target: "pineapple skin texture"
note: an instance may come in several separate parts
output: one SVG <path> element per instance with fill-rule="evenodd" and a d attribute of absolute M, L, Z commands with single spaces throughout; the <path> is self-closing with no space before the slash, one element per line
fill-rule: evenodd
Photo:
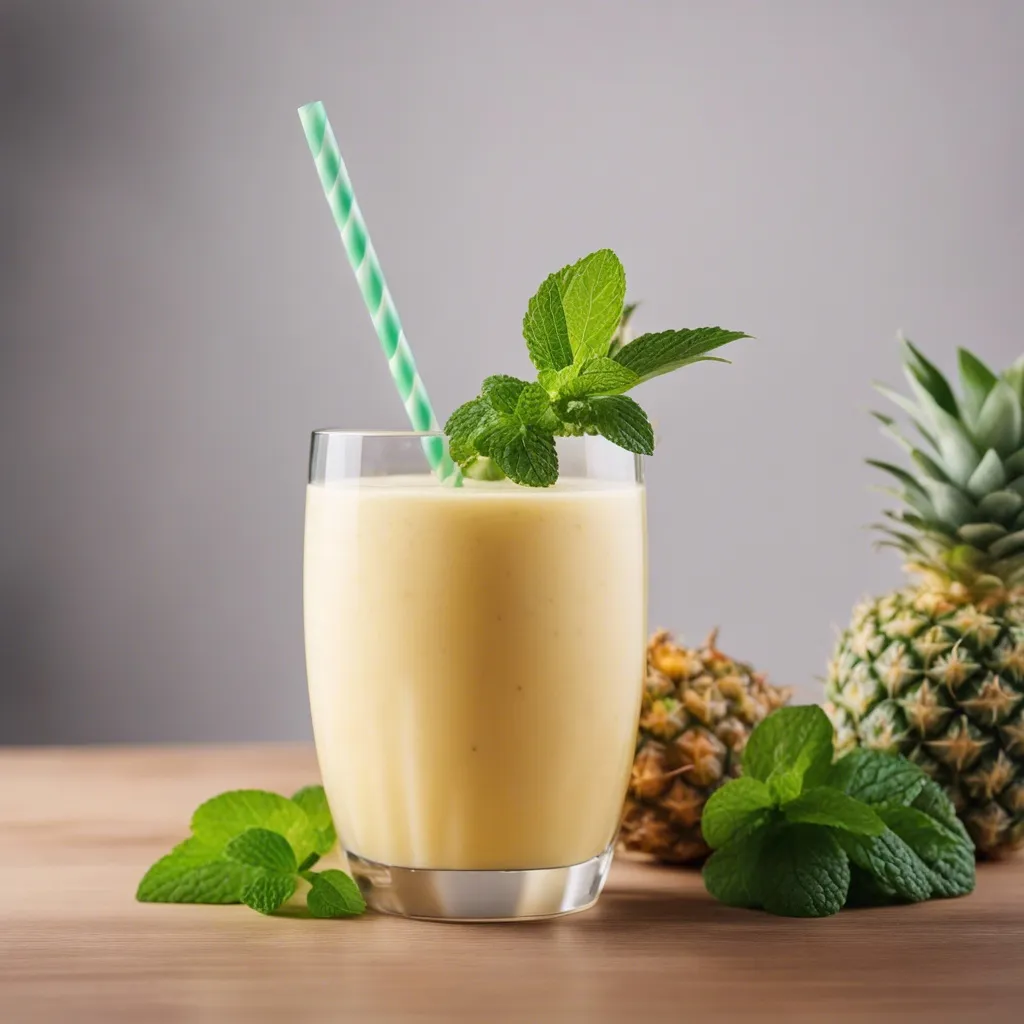
<path fill-rule="evenodd" d="M 647 669 L 635 759 L 624 809 L 619 844 L 622 849 L 648 854 L 662 861 L 675 864 L 700 863 L 710 852 L 700 832 L 703 807 L 713 791 L 740 773 L 740 756 L 753 729 L 768 714 L 789 701 L 790 691 L 770 685 L 763 675 L 717 650 L 717 632 L 713 632 L 699 649 L 690 649 L 676 643 L 667 631 L 659 631 L 650 638 L 647 651 Z"/>
<path fill-rule="evenodd" d="M 947 790 L 982 857 L 1000 857 L 1024 845 L 1024 599 L 1005 594 L 989 602 L 973 602 L 967 588 L 953 584 L 943 588 L 906 589 L 857 606 L 850 627 L 842 634 L 828 669 L 825 708 L 835 726 L 837 754 L 857 745 L 907 755 Z"/>

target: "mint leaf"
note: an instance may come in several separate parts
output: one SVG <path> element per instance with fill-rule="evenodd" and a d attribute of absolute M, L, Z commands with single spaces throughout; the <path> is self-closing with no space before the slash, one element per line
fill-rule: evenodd
<path fill-rule="evenodd" d="M 551 394 L 562 392 L 578 375 L 581 368 L 575 365 L 571 365 L 558 370 L 544 370 L 538 373 L 538 382 Z"/>
<path fill-rule="evenodd" d="M 303 809 L 316 831 L 317 837 L 316 852 L 321 855 L 330 851 L 337 842 L 336 832 L 323 785 L 312 785 L 300 789 L 290 798 Z"/>
<path fill-rule="evenodd" d="M 523 323 L 523 333 L 531 360 L 538 370 L 558 370 L 571 364 L 573 359 L 559 285 L 560 278 L 568 269 L 549 275 L 529 304 Z"/>
<path fill-rule="evenodd" d="M 881 835 L 872 837 L 839 831 L 835 833 L 836 838 L 848 855 L 851 861 L 869 874 L 882 889 L 902 899 L 917 902 L 928 899 L 931 894 L 931 874 L 927 866 L 909 846 L 888 828 Z"/>
<path fill-rule="evenodd" d="M 887 830 L 874 841 L 864 840 L 848 848 L 851 859 L 873 873 L 876 879 L 903 899 L 920 900 L 935 896 L 958 896 L 972 891 L 975 880 L 974 845 L 945 792 L 918 767 L 905 758 L 861 749 L 836 762 L 829 778 L 830 783 L 842 783 L 846 791 L 873 805 Z"/>
<path fill-rule="evenodd" d="M 762 815 L 774 805 L 772 795 L 764 782 L 748 777 L 739 777 L 728 782 L 713 793 L 704 808 L 701 821 L 701 828 L 705 840 L 712 849 L 723 847 L 742 829 L 750 824 L 752 815 Z"/>
<path fill-rule="evenodd" d="M 569 341 L 576 363 L 589 356 L 602 356 L 607 353 L 612 337 L 618 326 L 623 310 L 626 286 L 624 269 L 614 252 L 609 249 L 602 249 L 585 257 L 559 274 L 559 287 Z"/>
<path fill-rule="evenodd" d="M 798 824 L 778 829 L 766 841 L 760 856 L 758 869 L 761 904 L 770 913 L 795 917 L 824 917 L 838 912 L 845 903 L 850 882 L 850 867 L 846 854 L 828 829 L 806 824 Z"/>
<path fill-rule="evenodd" d="M 497 414 L 494 423 L 480 432 L 474 437 L 473 442 L 478 453 L 488 458 L 492 457 L 492 452 L 500 451 L 517 440 L 523 429 L 523 425 L 513 416 L 506 414 Z"/>
<path fill-rule="evenodd" d="M 825 712 L 816 705 L 779 708 L 758 724 L 750 736 L 743 755 L 743 773 L 766 782 L 773 771 L 784 772 L 791 769 L 797 772 L 804 786 L 815 786 L 823 780 L 831 765 L 833 750 L 832 744 L 833 728 Z"/>
<path fill-rule="evenodd" d="M 646 414 L 636 402 L 624 395 L 587 399 L 587 418 L 600 434 L 617 445 L 637 454 L 652 455 L 654 451 L 654 433 Z"/>
<path fill-rule="evenodd" d="M 697 361 L 707 358 L 704 354 L 736 340 L 749 337 L 745 333 L 725 330 L 719 327 L 702 328 L 651 333 L 640 336 L 618 350 L 613 358 L 636 373 L 639 383 Z"/>
<path fill-rule="evenodd" d="M 760 866 L 763 850 L 774 829 L 770 824 L 738 835 L 714 852 L 704 865 L 702 873 L 705 887 L 711 896 L 730 907 L 755 908 L 761 906 L 760 885 Z"/>
<path fill-rule="evenodd" d="M 919 793 L 912 802 L 912 806 L 920 810 L 945 825 L 961 838 L 963 842 L 973 847 L 973 843 L 965 827 L 959 818 L 952 802 L 943 789 L 930 778 L 926 778 L 924 785 Z"/>
<path fill-rule="evenodd" d="M 315 830 L 303 809 L 289 799 L 278 794 L 260 790 L 236 790 L 219 795 L 201 805 L 192 816 L 192 830 L 194 835 L 220 851 L 235 837 L 250 828 L 261 828 L 281 834 L 289 843 L 300 861 L 314 851 L 317 841 Z"/>
<path fill-rule="evenodd" d="M 790 801 L 799 795 L 803 786 L 803 773 L 798 767 L 783 768 L 778 766 L 768 775 L 767 785 L 776 803 L 780 804 Z"/>
<path fill-rule="evenodd" d="M 500 413 L 515 414 L 519 396 L 529 383 L 520 379 L 505 375 L 493 375 L 484 380 L 481 391 L 483 399 L 495 410 Z"/>
<path fill-rule="evenodd" d="M 264 914 L 271 914 L 294 893 L 297 878 L 300 874 L 319 890 L 312 902 L 322 913 L 336 916 L 362 912 L 366 905 L 345 873 L 333 870 L 315 874 L 309 870 L 321 856 L 314 845 L 326 851 L 337 840 L 322 786 L 309 786 L 298 791 L 292 800 L 261 790 L 240 790 L 224 793 L 202 804 L 192 817 L 193 835 L 152 866 L 140 882 L 135 898 L 143 902 L 244 903 Z M 306 853 L 299 862 L 295 844 Z"/>
<path fill-rule="evenodd" d="M 286 839 L 278 833 L 261 828 L 253 828 L 245 831 L 227 843 L 224 853 L 227 858 L 239 863 L 281 874 L 295 874 L 298 866 L 294 852 Z"/>
<path fill-rule="evenodd" d="M 831 768 L 826 779 L 827 784 L 871 806 L 890 805 L 909 805 L 921 792 L 928 780 L 923 770 L 918 766 L 904 757 L 864 748 L 858 748 L 837 761 Z"/>
<path fill-rule="evenodd" d="M 528 486 L 544 487 L 554 483 L 558 476 L 558 460 L 553 435 L 532 426 L 503 426 L 487 436 L 487 453 L 506 475 L 514 482 Z"/>
<path fill-rule="evenodd" d="M 469 437 L 451 437 L 449 440 L 449 454 L 453 461 L 457 463 L 464 468 L 465 464 L 475 459 L 478 453 L 474 443 Z"/>
<path fill-rule="evenodd" d="M 638 383 L 638 377 L 632 370 L 605 356 L 601 356 L 585 361 L 579 368 L 578 374 L 560 388 L 560 394 L 567 397 L 607 396 L 620 394 L 630 389 Z"/>
<path fill-rule="evenodd" d="M 223 858 L 221 849 L 191 837 L 180 844 L 150 867 L 140 882 L 135 898 L 141 902 L 193 903 L 224 904 L 239 902 L 244 887 L 259 875 L 256 870 Z"/>
<path fill-rule="evenodd" d="M 829 826 L 864 835 L 877 836 L 885 830 L 886 824 L 878 814 L 867 805 L 835 789 L 824 786 L 808 789 L 782 807 L 783 812 L 788 821 Z"/>
<path fill-rule="evenodd" d="M 499 422 L 499 415 L 488 402 L 481 398 L 476 398 L 464 404 L 455 410 L 449 418 L 445 426 L 445 432 L 449 441 L 449 453 L 452 459 L 463 467 L 477 456 L 478 452 L 475 439 Z"/>
<path fill-rule="evenodd" d="M 517 418 L 523 423 L 529 425 L 538 425 L 547 422 L 551 407 L 551 401 L 547 391 L 540 383 L 530 383 L 521 391 L 514 411 Z M 558 426 L 557 419 L 553 425 Z"/>
<path fill-rule="evenodd" d="M 294 894 L 296 883 L 295 875 L 286 875 L 265 873 L 248 884 L 242 891 L 241 900 L 247 905 L 265 915 L 271 914 Z"/>
<path fill-rule="evenodd" d="M 975 883 L 975 860 L 973 844 L 964 841 L 961 836 L 919 809 L 912 807 L 884 807 L 879 812 L 887 826 L 930 868 L 931 895 L 949 897 L 965 895 L 973 890 Z"/>
<path fill-rule="evenodd" d="M 627 450 L 640 454 L 653 455 L 655 435 L 644 410 L 622 394 L 644 379 L 696 360 L 714 358 L 704 354 L 744 335 L 714 327 L 647 335 L 627 344 L 627 322 L 634 306 L 624 307 L 625 273 L 613 251 L 604 248 L 549 276 L 530 301 L 522 330 L 538 377 L 536 384 L 503 375 L 486 378 L 480 397 L 459 407 L 445 425 L 449 452 L 469 479 L 499 479 L 504 476 L 530 486 L 548 486 L 558 479 L 553 438 L 599 434 Z"/>
<path fill-rule="evenodd" d="M 320 872 L 307 874 L 307 880 L 311 883 L 311 888 L 307 895 L 307 905 L 312 916 L 319 918 L 347 917 L 361 915 L 366 909 L 366 904 L 355 882 L 345 873 L 335 868 Z"/>
<path fill-rule="evenodd" d="M 445 431 L 449 436 L 470 437 L 479 430 L 484 428 L 495 420 L 495 410 L 483 399 L 478 397 L 463 404 L 452 413 L 445 425 Z"/>

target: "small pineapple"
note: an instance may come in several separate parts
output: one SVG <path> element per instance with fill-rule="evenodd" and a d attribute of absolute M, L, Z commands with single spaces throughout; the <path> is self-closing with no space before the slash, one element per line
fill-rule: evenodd
<path fill-rule="evenodd" d="M 885 544 L 901 550 L 916 581 L 913 587 L 858 605 L 829 666 L 825 690 L 840 752 L 856 744 L 906 754 L 945 786 L 982 855 L 998 855 L 1024 844 L 1024 357 L 999 378 L 965 349 L 958 354 L 964 393 L 958 398 L 944 377 L 910 342 L 904 342 L 905 370 L 916 400 L 880 388 L 908 414 L 926 441 L 921 450 L 903 437 L 889 417 L 875 413 L 885 431 L 910 452 L 911 469 L 872 461 L 900 484 L 893 494 L 907 507 L 888 514 Z"/>
<path fill-rule="evenodd" d="M 706 799 L 724 782 L 739 774 L 740 754 L 753 728 L 768 714 L 788 701 L 791 692 L 771 686 L 761 674 L 723 654 L 717 647 L 717 631 L 712 632 L 699 649 L 689 649 L 676 644 L 670 634 L 662 630 L 651 637 L 647 653 L 647 671 L 636 754 L 623 817 L 620 842 L 625 849 L 651 854 L 664 861 L 678 863 L 698 861 L 710 852 L 702 838 L 700 820 Z"/>

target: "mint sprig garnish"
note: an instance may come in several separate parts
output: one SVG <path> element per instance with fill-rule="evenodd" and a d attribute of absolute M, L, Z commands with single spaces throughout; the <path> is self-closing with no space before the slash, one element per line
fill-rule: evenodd
<path fill-rule="evenodd" d="M 712 795 L 703 811 L 702 832 L 713 853 L 703 869 L 707 891 L 727 905 L 760 909 L 787 916 L 828 916 L 849 905 L 871 905 L 965 895 L 975 887 L 974 846 L 944 791 L 916 765 L 904 758 L 862 748 L 833 763 L 833 731 L 828 719 L 819 707 L 780 708 L 754 729 L 743 756 L 743 776 L 727 783 Z"/>
<path fill-rule="evenodd" d="M 290 798 L 262 790 L 241 790 L 226 792 L 202 804 L 192 817 L 192 835 L 149 868 L 135 895 L 140 902 L 203 903 L 243 903 L 263 914 L 272 914 L 293 896 L 301 879 L 310 885 L 306 897 L 308 910 L 313 917 L 339 917 L 359 915 L 367 908 L 353 879 L 337 868 L 316 872 L 309 870 L 337 844 L 335 830 L 322 786 L 307 786 Z"/>
<path fill-rule="evenodd" d="M 625 305 L 626 280 L 622 264 L 610 249 L 602 249 L 549 276 L 530 300 L 522 330 L 538 378 L 532 382 L 502 375 L 485 378 L 480 395 L 456 409 L 445 425 L 451 455 L 466 475 L 480 479 L 508 478 L 522 485 L 545 487 L 555 483 L 559 472 L 555 437 L 601 435 L 626 450 L 643 455 L 654 454 L 654 431 L 644 410 L 624 393 L 647 380 L 698 361 L 728 362 L 706 354 L 747 334 L 715 327 L 659 332 L 628 340 L 627 324 L 636 304 Z"/>

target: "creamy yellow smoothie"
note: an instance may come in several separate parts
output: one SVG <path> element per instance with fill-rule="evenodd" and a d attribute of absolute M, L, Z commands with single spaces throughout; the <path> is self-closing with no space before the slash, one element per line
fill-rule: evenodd
<path fill-rule="evenodd" d="M 310 484 L 307 492 L 304 567 L 306 657 L 313 725 L 324 786 L 344 848 L 364 858 L 394 866 L 443 869 L 532 869 L 577 864 L 601 853 L 614 838 L 632 761 L 642 686 L 646 624 L 645 494 L 642 485 L 570 478 L 544 489 L 471 481 L 461 488 L 442 487 L 430 476 L 409 475 Z"/>

